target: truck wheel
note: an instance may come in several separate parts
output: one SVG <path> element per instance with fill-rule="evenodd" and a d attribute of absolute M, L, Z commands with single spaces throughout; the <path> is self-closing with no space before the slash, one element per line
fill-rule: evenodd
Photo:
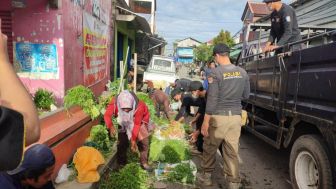
<path fill-rule="evenodd" d="M 292 148 L 290 156 L 290 175 L 292 183 L 292 187 L 295 189 L 333 189 L 332 174 L 331 165 L 329 160 L 326 146 L 319 136 L 315 135 L 303 135 L 296 140 Z"/>

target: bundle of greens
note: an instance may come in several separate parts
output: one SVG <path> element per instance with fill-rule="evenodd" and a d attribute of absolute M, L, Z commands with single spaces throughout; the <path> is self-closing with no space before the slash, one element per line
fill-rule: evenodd
<path fill-rule="evenodd" d="M 104 95 L 99 96 L 98 100 L 98 104 L 99 110 L 105 109 L 103 110 L 105 111 L 108 105 L 111 101 L 114 96 L 115 95 L 112 95 L 111 93 L 106 96 L 102 96 Z"/>
<path fill-rule="evenodd" d="M 43 110 L 50 110 L 50 106 L 53 104 L 55 104 L 55 101 L 53 93 L 45 89 L 42 89 L 40 88 L 35 92 L 34 97 L 34 102 L 37 108 Z"/>
<path fill-rule="evenodd" d="M 127 155 L 127 162 L 131 163 L 135 163 L 139 162 L 139 153 L 137 153 L 133 152 L 130 148 L 128 148 Z"/>
<path fill-rule="evenodd" d="M 93 127 L 92 127 L 88 141 L 88 146 L 90 146 L 94 147 L 104 154 L 108 153 L 110 150 L 112 145 L 109 139 L 109 134 L 105 126 L 101 125 L 97 125 Z"/>
<path fill-rule="evenodd" d="M 112 96 L 116 96 L 118 93 L 118 91 L 120 83 L 120 79 L 116 79 L 116 80 L 112 82 L 110 80 L 106 86 L 108 89 L 108 91 L 110 91 L 112 95 Z"/>
<path fill-rule="evenodd" d="M 118 172 L 113 172 L 109 175 L 107 179 L 102 181 L 99 188 L 102 189 L 146 189 L 150 188 L 148 180 L 148 173 L 144 170 L 138 165 L 134 163 L 129 163 L 131 164 L 128 164 Z"/>
<path fill-rule="evenodd" d="M 149 98 L 148 94 L 140 92 L 136 94 L 139 100 L 143 101 L 147 106 L 151 115 L 151 116 L 155 116 L 155 112 L 156 113 L 153 101 Z"/>
<path fill-rule="evenodd" d="M 168 163 L 178 163 L 184 160 L 189 160 L 190 158 L 190 152 L 187 144 L 186 141 L 182 140 L 160 140 L 155 137 L 152 137 L 150 148 L 149 159 L 152 161 L 158 161 Z"/>
<path fill-rule="evenodd" d="M 93 93 L 90 89 L 85 87 L 81 85 L 79 85 L 68 90 L 65 97 L 64 98 L 64 107 L 68 110 L 71 106 L 78 105 L 82 108 L 85 113 L 91 116 L 92 119 L 97 119 L 100 114 L 99 109 L 95 101 L 95 98 Z"/>
<path fill-rule="evenodd" d="M 179 182 L 185 184 L 193 184 L 195 180 L 195 178 L 193 174 L 193 169 L 190 165 L 189 163 L 181 163 L 176 166 L 168 173 L 167 180 L 171 182 Z"/>

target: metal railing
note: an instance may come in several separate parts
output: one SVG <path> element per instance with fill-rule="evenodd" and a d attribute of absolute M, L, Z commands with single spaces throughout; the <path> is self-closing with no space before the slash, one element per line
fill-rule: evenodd
<path fill-rule="evenodd" d="M 278 50 L 287 50 L 291 51 L 291 47 L 293 47 L 295 45 L 302 44 L 306 42 L 312 41 L 312 40 L 321 38 L 333 35 L 336 35 L 336 30 L 332 30 L 321 34 L 318 34 L 314 36 L 310 36 L 306 39 L 305 39 L 298 41 L 294 42 L 275 48 L 273 52 L 277 51 Z M 247 60 L 257 57 L 257 61 L 258 60 L 262 59 L 260 57 L 270 52 L 262 52 L 260 53 L 259 53 L 247 56 L 241 59 L 242 60 L 238 63 L 243 63 Z"/>

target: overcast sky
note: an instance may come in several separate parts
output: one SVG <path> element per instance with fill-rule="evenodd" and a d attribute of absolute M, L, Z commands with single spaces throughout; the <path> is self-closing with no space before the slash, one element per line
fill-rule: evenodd
<path fill-rule="evenodd" d="M 232 35 L 236 34 L 242 27 L 241 17 L 245 7 L 247 0 L 157 0 L 157 6 L 156 25 L 157 33 L 165 39 L 169 44 L 165 47 L 168 51 L 172 51 L 172 43 L 176 40 L 183 39 L 189 37 L 191 37 L 202 42 L 209 41 L 219 33 L 221 29 L 230 31 Z M 263 0 L 254 0 L 257 2 L 261 2 Z"/>

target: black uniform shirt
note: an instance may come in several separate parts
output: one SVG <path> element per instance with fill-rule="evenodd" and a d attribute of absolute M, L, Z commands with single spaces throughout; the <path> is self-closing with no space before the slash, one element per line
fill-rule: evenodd
<path fill-rule="evenodd" d="M 205 99 L 200 97 L 196 99 L 189 95 L 183 95 L 182 99 L 182 104 L 180 109 L 178 113 L 175 118 L 176 121 L 187 114 L 190 115 L 190 108 L 191 106 L 195 106 L 199 107 L 198 113 L 201 113 L 199 114 L 204 115 L 205 113 L 205 107 L 206 103 Z"/>
<path fill-rule="evenodd" d="M 293 8 L 285 4 L 282 4 L 282 6 L 278 13 L 278 11 L 273 11 L 271 15 L 271 29 L 270 36 L 268 41 L 272 43 L 274 43 L 276 39 L 277 40 L 277 44 L 278 46 L 282 46 L 286 44 L 301 40 L 300 31 L 298 27 L 298 24 L 295 12 Z"/>
<path fill-rule="evenodd" d="M 242 107 L 241 104 L 241 100 L 249 98 L 250 91 L 250 87 L 249 78 L 245 70 L 232 64 L 227 65 L 221 65 L 212 70 L 208 78 L 209 82 L 209 89 L 207 93 L 206 112 L 209 115 L 222 115 L 223 112 L 231 111 L 232 115 L 240 115 Z"/>

